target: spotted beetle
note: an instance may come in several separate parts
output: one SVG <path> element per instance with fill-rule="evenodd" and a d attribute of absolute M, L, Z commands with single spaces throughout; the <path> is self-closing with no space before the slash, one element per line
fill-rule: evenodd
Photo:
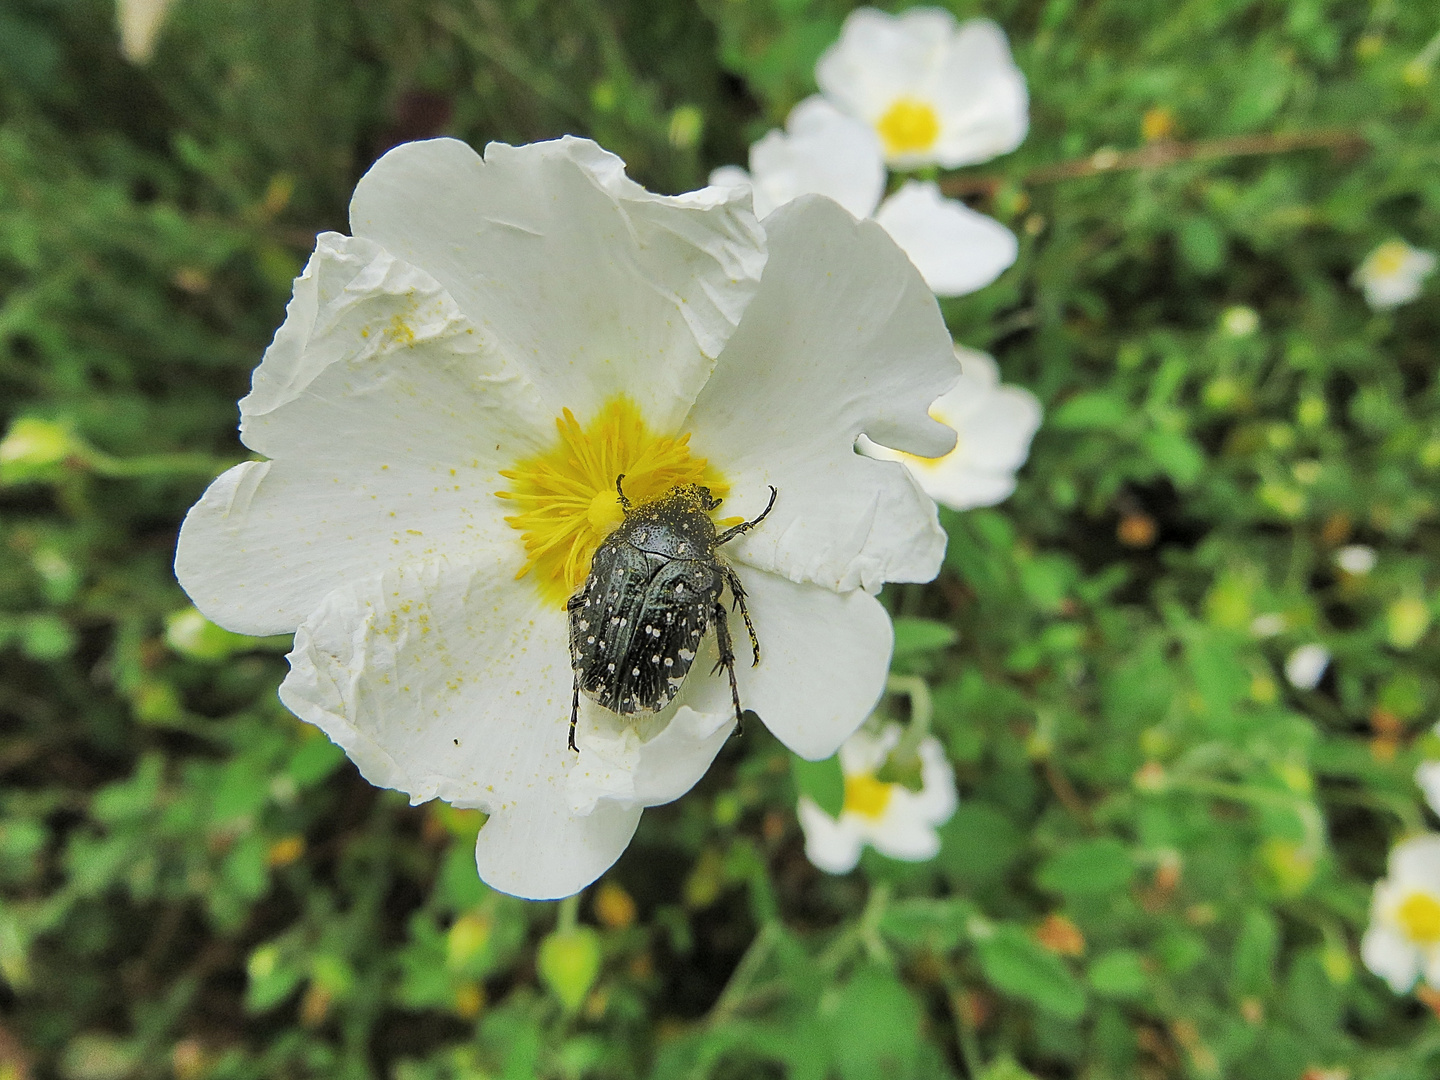
<path fill-rule="evenodd" d="M 654 500 L 633 506 L 623 491 L 624 473 L 615 480 L 624 520 L 598 547 L 585 583 L 567 602 L 574 681 L 568 747 L 579 752 L 574 740 L 581 692 L 620 715 L 661 711 L 673 700 L 692 664 L 710 620 L 714 620 L 719 657 L 711 675 L 726 667 L 739 731 L 741 708 L 734 666 L 735 656 L 725 608 L 719 599 L 726 585 L 745 622 L 755 665 L 760 663 L 760 648 L 739 577 L 716 549 L 760 524 L 773 508 L 777 493 L 772 485 L 768 504 L 761 515 L 718 533 L 709 513 L 721 504 L 706 487 L 691 483 L 676 486 Z"/>

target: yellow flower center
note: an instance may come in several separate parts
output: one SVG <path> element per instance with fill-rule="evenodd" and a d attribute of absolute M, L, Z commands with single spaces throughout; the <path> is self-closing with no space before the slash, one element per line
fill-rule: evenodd
<path fill-rule="evenodd" d="M 1383 244 L 1374 251 L 1370 257 L 1370 271 L 1373 276 L 1381 278 L 1393 277 L 1399 274 L 1405 266 L 1409 249 L 1402 241 L 1393 240 Z"/>
<path fill-rule="evenodd" d="M 1427 893 L 1417 892 L 1409 895 L 1399 905 L 1396 913 L 1397 919 L 1407 937 L 1417 944 L 1427 946 L 1440 944 L 1440 901 Z"/>
<path fill-rule="evenodd" d="M 912 98 L 904 97 L 896 100 L 878 121 L 876 127 L 889 157 L 925 152 L 933 146 L 940 133 L 940 120 L 935 110 L 931 105 Z"/>
<path fill-rule="evenodd" d="M 495 494 L 516 504 L 519 512 L 504 519 L 521 534 L 528 558 L 516 577 L 532 573 L 543 598 L 560 606 L 585 582 L 597 546 L 624 520 L 616 488 L 616 477 L 623 474 L 625 493 L 633 505 L 657 498 L 678 484 L 701 483 L 718 499 L 728 493 L 728 484 L 718 472 L 689 452 L 689 434 L 671 438 L 649 430 L 637 406 L 623 396 L 611 400 L 583 426 L 568 408 L 557 421 L 558 440 L 551 449 L 501 472 L 511 483 L 510 489 Z"/>
<path fill-rule="evenodd" d="M 884 813 L 893 792 L 895 784 L 879 781 L 871 772 L 845 777 L 842 813 L 848 812 L 876 820 Z"/>

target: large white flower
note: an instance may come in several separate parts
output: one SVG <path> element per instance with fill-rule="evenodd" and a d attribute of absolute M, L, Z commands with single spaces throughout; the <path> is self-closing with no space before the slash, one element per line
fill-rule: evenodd
<path fill-rule="evenodd" d="M 908 861 L 923 861 L 934 857 L 941 847 L 936 827 L 948 821 L 956 809 L 957 795 L 953 771 L 938 740 L 927 736 L 917 744 L 921 789 L 915 792 L 900 782 L 879 780 L 876 776 L 900 741 L 903 729 L 891 722 L 874 735 L 862 729 L 850 737 L 839 750 L 844 781 L 844 801 L 839 818 L 832 817 L 807 796 L 800 797 L 797 812 L 805 839 L 805 854 L 816 867 L 833 874 L 847 873 L 855 867 L 866 843 L 888 857 Z"/>
<path fill-rule="evenodd" d="M 1420 294 L 1423 282 L 1436 270 L 1437 261 L 1434 252 L 1412 247 L 1404 241 L 1396 239 L 1383 243 L 1371 251 L 1353 275 L 1354 284 L 1361 288 L 1368 304 L 1376 310 L 1388 310 L 1415 299 Z"/>
<path fill-rule="evenodd" d="M 775 485 L 779 498 L 763 526 L 722 549 L 740 576 L 764 653 L 759 666 L 738 665 L 740 697 L 795 752 L 814 759 L 835 752 L 883 691 L 891 639 L 890 619 L 871 594 L 886 580 L 924 581 L 936 574 L 945 541 L 932 503 L 903 469 L 853 453 L 861 432 L 917 453 L 945 453 L 954 435 L 925 411 L 958 374 L 935 299 L 887 234 L 821 198 L 798 199 L 758 227 L 743 193 L 719 189 L 657 197 L 625 177 L 621 161 L 585 139 L 513 147 L 493 143 L 482 157 L 453 139 L 409 144 L 388 152 L 359 183 L 350 208 L 352 235 L 323 234 L 241 407 L 241 439 L 268 460 L 244 463 L 217 479 L 184 521 L 176 573 L 202 613 L 224 627 L 254 635 L 296 631 L 282 700 L 340 744 L 372 783 L 488 812 L 476 846 L 480 876 L 500 890 L 535 898 L 566 896 L 597 878 L 627 846 L 643 807 L 676 799 L 701 776 L 735 724 L 727 679 L 713 676 L 714 636 L 709 633 L 676 700 L 660 714 L 625 721 L 582 697 L 577 754 L 566 747 L 572 684 L 565 601 L 585 580 L 596 545 L 621 521 L 616 475 L 637 504 L 692 480 L 725 497 L 725 513 L 754 517 Z"/>
<path fill-rule="evenodd" d="M 1406 839 L 1394 847 L 1389 855 L 1388 877 L 1375 883 L 1369 924 L 1361 944 L 1361 957 L 1368 969 L 1387 981 L 1396 994 L 1408 991 L 1420 976 L 1433 988 L 1440 989 L 1440 834 L 1427 834 Z"/>
<path fill-rule="evenodd" d="M 879 137 L 891 167 L 904 170 L 931 164 L 953 167 L 981 162 L 1017 148 L 1028 129 L 1028 100 L 1024 77 L 1013 62 L 1004 33 L 994 22 L 978 19 L 959 24 L 949 12 L 936 8 L 914 8 L 895 16 L 870 8 L 858 8 L 847 17 L 839 40 L 822 55 L 816 66 L 816 80 L 823 94 L 843 111 L 869 124 Z"/>
<path fill-rule="evenodd" d="M 755 211 L 760 217 L 804 194 L 828 195 L 858 218 L 872 217 L 888 231 L 921 272 L 932 291 L 943 296 L 963 295 L 987 285 L 1014 262 L 1019 249 L 1014 235 L 1001 224 L 958 201 L 944 198 L 935 183 L 909 181 L 881 203 L 886 176 L 880 139 L 870 126 L 841 112 L 820 96 L 809 97 L 794 108 L 787 119 L 785 131 L 772 130 L 750 148 L 750 172 L 734 166 L 721 167 L 710 175 L 712 185 L 753 186 Z"/>
<path fill-rule="evenodd" d="M 1041 423 L 1042 409 L 1034 395 L 1024 388 L 1000 384 L 997 365 L 989 355 L 957 346 L 956 353 L 962 364 L 962 376 L 953 388 L 931 405 L 930 415 L 958 432 L 955 449 L 938 458 L 927 458 L 890 449 L 862 436 L 858 444 L 861 451 L 872 457 L 903 462 L 933 499 L 956 510 L 993 505 L 1006 499 L 1016 488 L 1015 473 L 1027 458 L 1031 440 Z"/>

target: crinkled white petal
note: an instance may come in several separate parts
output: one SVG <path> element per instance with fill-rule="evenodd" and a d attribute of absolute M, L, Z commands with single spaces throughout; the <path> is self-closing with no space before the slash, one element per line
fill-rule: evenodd
<path fill-rule="evenodd" d="M 176 574 L 198 608 L 210 619 L 239 633 L 266 634 L 292 631 L 331 590 L 358 576 L 441 553 L 474 554 L 502 547 L 522 555 L 494 492 L 500 485 L 497 470 L 552 440 L 553 422 L 529 381 L 460 310 L 432 277 L 396 259 L 372 242 L 323 233 L 290 302 L 287 317 L 254 375 L 252 392 L 241 402 L 241 438 L 272 461 L 243 463 L 217 479 L 187 516 L 177 546 Z"/>
<path fill-rule="evenodd" d="M 332 592 L 298 630 L 280 698 L 300 717 L 320 727 L 343 748 L 370 782 L 406 792 L 414 803 L 436 798 L 489 812 L 477 849 L 481 877 L 498 889 L 533 899 L 574 894 L 603 872 L 625 848 L 641 811 L 637 803 L 605 802 L 583 816 L 570 806 L 568 779 L 578 760 L 567 744 L 572 682 L 565 616 L 499 561 L 437 558 L 376 574 Z"/>
<path fill-rule="evenodd" d="M 738 188 L 710 188 L 675 197 L 654 195 L 625 177 L 623 163 L 591 141 L 570 137 L 518 147 L 491 143 L 482 158 L 465 144 L 448 138 L 401 145 L 382 157 L 357 185 L 350 211 L 352 230 L 432 274 L 535 382 L 552 416 L 569 406 L 583 422 L 617 393 L 630 396 L 655 428 L 674 428 L 687 411 L 756 289 L 765 260 L 764 235 L 750 211 L 749 194 Z"/>
<path fill-rule="evenodd" d="M 743 178 L 753 185 L 755 214 L 763 218 L 776 208 L 806 193 L 831 197 L 859 219 L 873 215 L 885 187 L 885 168 L 879 140 L 870 126 L 841 112 L 817 94 L 799 103 L 788 116 L 785 131 L 772 130 L 750 147 L 750 174 L 731 167 L 716 170 L 711 176 L 711 185 L 734 184 Z"/>
<path fill-rule="evenodd" d="M 1032 439 L 1041 422 L 1042 410 L 1036 397 L 1024 388 L 998 384 L 998 368 L 987 354 L 956 347 L 963 371 L 956 385 L 932 405 L 931 415 L 952 427 L 957 433 L 956 447 L 948 454 L 937 458 L 919 458 L 894 451 L 863 438 L 859 443 L 861 452 L 881 460 L 893 460 L 903 462 L 931 498 L 955 510 L 993 505 L 1010 496 L 1016 485 L 1014 473 L 1026 460 Z"/>
<path fill-rule="evenodd" d="M 1015 237 L 1005 226 L 957 201 L 943 198 L 936 183 L 909 181 L 880 205 L 874 219 L 889 233 L 910 258 L 934 293 L 943 296 L 960 296 L 987 286 L 1016 260 L 1019 248 Z"/>
<path fill-rule="evenodd" d="M 949 13 L 933 8 L 914 8 L 895 17 L 871 8 L 859 8 L 846 19 L 840 39 L 823 54 L 816 66 L 816 79 L 823 93 L 844 111 L 875 126 L 898 100 L 907 99 L 931 106 L 941 126 L 934 145 L 924 150 L 891 154 L 890 165 L 904 169 L 931 163 L 952 167 L 979 162 L 1014 149 L 1023 139 L 1028 127 L 1028 97 L 1023 76 L 1013 62 L 1003 30 L 988 20 L 971 20 L 959 26 Z"/>
<path fill-rule="evenodd" d="M 937 457 L 954 447 L 954 432 L 928 417 L 929 405 L 952 385 L 960 372 L 936 301 L 903 252 L 874 222 L 856 221 L 830 200 L 807 195 L 782 207 L 765 220 L 771 251 L 761 287 L 684 425 L 696 453 L 722 465 L 731 486 L 725 512 L 752 516 L 764 508 L 770 484 L 779 491 L 774 510 L 762 526 L 733 543 L 726 554 L 753 566 L 836 590 L 877 590 L 884 581 L 929 581 L 938 570 L 946 541 L 932 502 L 902 467 L 862 457 L 854 449 L 859 434 L 910 452 Z"/>
<path fill-rule="evenodd" d="M 1396 994 L 1407 992 L 1414 984 L 1420 968 L 1420 953 L 1413 945 L 1395 930 L 1372 922 L 1362 937 L 1360 952 L 1362 961 L 1370 971 L 1385 980 Z"/>
<path fill-rule="evenodd" d="M 843 874 L 853 870 L 858 863 L 864 842 L 853 820 L 832 818 L 807 796 L 800 796 L 797 807 L 797 814 L 805 839 L 805 853 L 808 860 L 819 869 L 832 874 Z"/>
<path fill-rule="evenodd" d="M 876 731 L 863 728 L 856 731 L 839 749 L 839 759 L 843 774 L 848 777 L 875 773 L 883 766 L 890 753 L 898 743 L 903 731 L 898 723 L 888 723 Z"/>
<path fill-rule="evenodd" d="M 1433 812 L 1440 815 L 1440 761 L 1426 761 L 1417 766 L 1415 777 L 1417 785 L 1421 788 L 1427 803 Z"/>
<path fill-rule="evenodd" d="M 736 566 L 761 648 L 761 664 L 753 667 L 750 643 L 738 611 L 727 617 L 735 648 L 737 681 L 742 707 L 756 712 L 762 721 L 790 750 L 811 761 L 829 757 L 859 727 L 884 692 L 894 634 L 888 614 L 874 597 L 858 589 L 842 595 L 812 584 L 799 583 L 743 565 Z M 731 709 L 729 685 L 723 671 L 709 675 L 713 663 L 703 651 L 696 659 L 682 691 L 693 708 L 713 716 Z"/>

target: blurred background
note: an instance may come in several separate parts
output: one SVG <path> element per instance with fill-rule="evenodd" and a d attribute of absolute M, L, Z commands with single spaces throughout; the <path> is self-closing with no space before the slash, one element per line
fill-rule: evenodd
<path fill-rule="evenodd" d="M 941 513 L 951 541 L 939 580 L 884 592 L 901 624 L 887 714 L 903 719 L 925 693 L 961 793 L 937 859 L 908 865 L 867 853 L 856 873 L 831 877 L 808 863 L 794 809 L 801 778 L 790 755 L 755 723 L 680 802 L 647 812 L 626 855 L 565 915 L 482 887 L 472 864 L 477 815 L 371 788 L 329 742 L 278 704 L 288 639 L 244 639 L 203 622 L 170 570 L 178 521 L 214 475 L 244 456 L 235 411 L 319 229 L 343 229 L 354 181 L 390 145 L 443 133 L 480 145 L 586 134 L 624 158 L 634 179 L 665 193 L 698 187 L 814 91 L 813 66 L 853 4 L 828 0 L 177 0 L 152 40 L 122 44 L 110 0 L 0 1 L 0 427 L 10 434 L 0 460 L 0 1079 L 395 1078 L 837 1078 L 1431 1080 L 1440 1073 L 1440 1026 L 1433 992 L 1398 996 L 1362 966 L 1357 947 L 1390 846 L 1432 820 L 1414 780 L 1440 709 L 1440 395 L 1436 290 L 1390 312 L 1368 307 L 1351 274 L 1384 241 L 1440 248 L 1440 12 L 1397 0 L 953 0 L 953 13 L 997 20 L 1030 84 L 1031 132 L 1019 151 L 942 181 L 1021 237 L 1021 258 L 994 286 L 941 304 L 957 341 L 995 354 L 1004 380 L 1033 390 L 1046 412 L 1015 495 L 994 509 Z M 1315 678 L 1284 663 L 1306 644 L 1329 657 Z"/>

